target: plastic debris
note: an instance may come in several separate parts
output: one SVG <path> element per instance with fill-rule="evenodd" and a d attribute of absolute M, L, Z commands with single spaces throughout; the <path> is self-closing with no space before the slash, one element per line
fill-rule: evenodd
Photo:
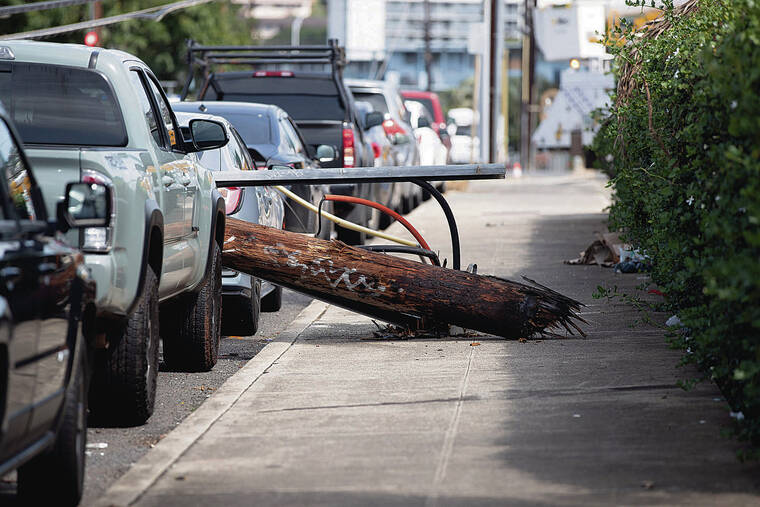
<path fill-rule="evenodd" d="M 665 325 L 668 327 L 679 327 L 683 324 L 677 315 L 673 315 L 666 321 Z"/>

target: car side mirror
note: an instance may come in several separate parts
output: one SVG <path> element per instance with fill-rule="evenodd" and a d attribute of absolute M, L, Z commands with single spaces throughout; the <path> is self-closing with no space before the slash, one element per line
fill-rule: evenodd
<path fill-rule="evenodd" d="M 319 145 L 317 148 L 316 158 L 322 163 L 333 162 L 337 157 L 336 149 L 332 146 L 328 145 Z"/>
<path fill-rule="evenodd" d="M 228 143 L 229 139 L 223 124 L 213 120 L 197 119 L 190 119 L 189 126 L 191 136 L 193 152 L 203 151 L 220 148 L 224 146 Z"/>
<path fill-rule="evenodd" d="M 113 207 L 111 187 L 101 183 L 90 183 L 74 182 L 67 184 L 64 199 L 58 203 L 57 210 L 58 227 L 63 233 L 72 228 L 99 227 L 109 227 Z"/>
<path fill-rule="evenodd" d="M 427 117 L 421 116 L 417 118 L 417 128 L 423 128 L 427 127 L 428 129 L 431 125 L 430 122 Z"/>
<path fill-rule="evenodd" d="M 384 118 L 384 114 L 378 111 L 373 111 L 366 114 L 365 120 L 365 125 L 364 129 L 369 130 L 374 127 L 378 126 L 383 124 Z"/>

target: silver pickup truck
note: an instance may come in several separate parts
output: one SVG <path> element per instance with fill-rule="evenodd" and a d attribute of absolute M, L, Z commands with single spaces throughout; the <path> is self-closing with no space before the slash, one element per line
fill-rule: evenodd
<path fill-rule="evenodd" d="M 110 227 L 92 227 L 68 233 L 67 241 L 85 252 L 85 261 L 97 283 L 97 350 L 89 402 L 94 416 L 124 424 L 141 424 L 153 413 L 159 357 L 159 336 L 164 342 L 164 363 L 172 370 L 209 370 L 216 363 L 220 338 L 221 304 L 221 248 L 224 233 L 225 205 L 209 172 L 199 164 L 195 152 L 222 147 L 229 141 L 223 127 L 214 121 L 197 120 L 190 123 L 191 141 L 184 141 L 171 108 L 153 73 L 141 60 L 125 52 L 76 45 L 17 41 L 0 43 L 0 97 L 18 129 L 43 192 L 48 213 L 54 215 L 57 202 L 63 197 L 66 183 L 73 180 L 106 184 L 112 192 L 113 212 Z"/>

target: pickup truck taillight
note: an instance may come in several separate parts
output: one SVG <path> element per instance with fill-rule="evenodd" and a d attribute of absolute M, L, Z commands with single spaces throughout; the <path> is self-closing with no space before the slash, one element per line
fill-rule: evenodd
<path fill-rule="evenodd" d="M 115 222 L 116 212 L 116 201 L 112 196 L 111 201 L 113 204 L 112 210 L 111 225 L 108 227 L 89 227 L 81 229 L 79 245 L 80 249 L 85 252 L 96 253 L 106 253 L 110 251 L 112 246 L 114 231 L 113 226 Z M 105 185 L 113 195 L 113 183 L 111 179 L 99 172 L 87 169 L 83 169 L 81 179 L 83 183 L 97 183 Z"/>
<path fill-rule="evenodd" d="M 382 154 L 382 152 L 381 148 L 378 143 L 374 142 L 371 143 L 371 144 L 373 151 L 374 158 L 380 158 Z"/>
<path fill-rule="evenodd" d="M 226 215 L 231 215 L 238 211 L 242 200 L 242 188 L 238 187 L 224 187 L 218 189 L 225 201 L 225 209 Z"/>
<path fill-rule="evenodd" d="M 344 167 L 355 167 L 354 135 L 353 130 L 349 128 L 344 128 L 342 136 L 343 142 L 343 157 Z"/>

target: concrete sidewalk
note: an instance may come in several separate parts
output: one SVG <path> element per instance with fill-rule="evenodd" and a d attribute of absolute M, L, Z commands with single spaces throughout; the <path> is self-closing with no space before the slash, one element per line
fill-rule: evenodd
<path fill-rule="evenodd" d="M 617 275 L 600 267 L 564 266 L 561 260 L 575 257 L 605 227 L 602 209 L 608 202 L 602 181 L 592 176 L 565 176 L 471 184 L 469 192 L 451 192 L 449 197 L 462 230 L 463 264 L 478 262 L 479 272 L 514 278 L 524 274 L 587 304 L 588 339 L 550 339 L 523 343 L 484 336 L 401 341 L 375 339 L 371 320 L 315 302 L 289 331 L 273 342 L 109 490 L 101 505 L 181 506 L 210 505 L 607 505 L 615 504 L 760 505 L 760 466 L 738 463 L 735 443 L 720 436 L 721 427 L 729 425 L 728 408 L 713 385 L 703 384 L 686 393 L 675 384 L 695 372 L 676 367 L 681 353 L 668 349 L 662 330 L 634 323 L 642 317 L 628 306 L 591 299 L 598 285 L 631 289 L 642 282 L 640 275 Z M 447 232 L 439 209 L 430 201 L 409 217 L 427 239 L 449 257 Z"/>

